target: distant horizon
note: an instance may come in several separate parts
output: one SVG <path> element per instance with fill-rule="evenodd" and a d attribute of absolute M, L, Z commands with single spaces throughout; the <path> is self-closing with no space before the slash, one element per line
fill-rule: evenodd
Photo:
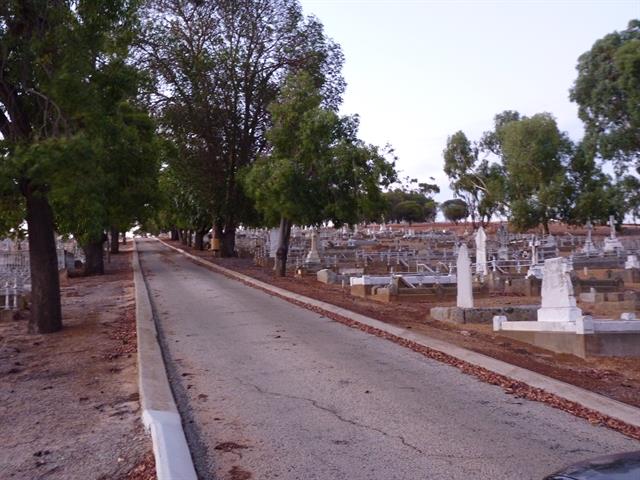
<path fill-rule="evenodd" d="M 389 142 L 399 158 L 397 165 L 400 175 L 431 183 L 432 176 L 442 192 L 433 196 L 440 203 L 454 197 L 443 169 L 442 153 L 448 136 L 461 129 L 472 142 L 492 128 L 494 115 L 505 110 L 516 110 L 527 116 L 549 111 L 556 119 L 559 127 L 575 142 L 583 136 L 583 126 L 577 115 L 577 106 L 569 101 L 569 91 L 577 75 L 575 68 L 580 55 L 589 50 L 596 41 L 607 34 L 625 29 L 629 21 L 640 16 L 640 1 L 492 1 L 484 0 L 448 1 L 300 0 L 306 15 L 314 15 L 324 24 L 326 34 L 341 45 L 345 56 L 344 75 L 347 85 L 341 112 L 345 114 L 359 114 L 361 123 L 360 137 L 365 141 L 382 147 Z"/>

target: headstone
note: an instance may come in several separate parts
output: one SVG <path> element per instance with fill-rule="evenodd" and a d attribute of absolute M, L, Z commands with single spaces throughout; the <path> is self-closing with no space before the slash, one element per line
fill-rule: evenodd
<path fill-rule="evenodd" d="M 569 322 L 573 322 L 582 317 L 582 311 L 577 307 L 571 280 L 569 273 L 571 268 L 565 258 L 558 257 L 545 260 L 544 265 L 544 273 L 542 281 L 541 295 L 542 297 L 541 307 L 537 312 L 537 317 L 538 321 Z"/>
<path fill-rule="evenodd" d="M 498 240 L 500 246 L 506 246 L 508 242 L 508 232 L 504 223 L 501 223 L 497 230 L 497 234 Z"/>
<path fill-rule="evenodd" d="M 582 252 L 587 254 L 596 253 L 598 250 L 593 243 L 592 239 L 592 235 L 593 225 L 589 219 L 586 224 L 587 236 L 584 243 L 582 248 Z"/>
<path fill-rule="evenodd" d="M 276 254 L 279 247 L 279 228 L 274 228 L 269 231 L 269 252 L 270 258 L 276 258 Z"/>
<path fill-rule="evenodd" d="M 640 263 L 638 259 L 637 255 L 628 255 L 625 264 L 625 269 L 640 269 Z"/>
<path fill-rule="evenodd" d="M 605 238 L 604 248 L 602 249 L 606 252 L 612 252 L 624 250 L 624 247 L 620 241 L 616 236 L 615 227 L 615 218 L 612 214 L 609 218 L 610 234 L 609 238 Z"/>
<path fill-rule="evenodd" d="M 316 265 L 321 263 L 321 261 L 318 250 L 317 242 L 318 238 L 318 234 L 316 229 L 313 229 L 311 235 L 311 248 L 305 259 L 305 265 Z"/>
<path fill-rule="evenodd" d="M 337 279 L 338 277 L 335 272 L 329 269 L 323 269 L 316 272 L 317 280 L 322 283 L 328 284 L 332 284 L 337 283 Z"/>
<path fill-rule="evenodd" d="M 612 239 L 616 239 L 615 224 L 615 217 L 612 215 L 610 215 L 609 218 L 610 234 L 610 238 Z"/>
<path fill-rule="evenodd" d="M 482 276 L 486 276 L 488 272 L 487 271 L 486 238 L 486 235 L 482 226 L 481 225 L 475 235 L 476 249 L 476 274 Z"/>
<path fill-rule="evenodd" d="M 473 308 L 473 299 L 472 280 L 471 263 L 469 258 L 467 245 L 463 243 L 458 250 L 457 267 L 457 307 L 462 308 Z"/>

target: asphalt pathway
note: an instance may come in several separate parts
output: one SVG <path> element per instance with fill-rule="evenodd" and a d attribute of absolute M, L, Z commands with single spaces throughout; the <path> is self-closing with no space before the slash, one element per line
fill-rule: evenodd
<path fill-rule="evenodd" d="M 393 343 L 346 326 L 204 268 L 155 241 L 139 241 L 141 262 L 151 294 L 171 381 L 200 479 L 226 480 L 271 479 L 385 479 L 425 479 L 462 480 L 537 479 L 569 463 L 603 454 L 640 449 L 640 444 L 617 433 L 542 404 L 508 396 L 502 390 Z"/>

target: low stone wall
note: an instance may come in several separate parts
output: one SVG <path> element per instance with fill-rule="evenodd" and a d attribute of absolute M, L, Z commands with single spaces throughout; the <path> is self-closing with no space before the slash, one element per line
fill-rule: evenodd
<path fill-rule="evenodd" d="M 571 354 L 583 358 L 595 356 L 634 357 L 640 357 L 640 333 L 598 333 L 583 335 L 567 332 L 534 332 L 512 331 L 500 331 L 499 335 L 536 346 L 553 352 Z"/>
<path fill-rule="evenodd" d="M 537 318 L 537 309 L 540 307 L 536 305 L 521 305 L 517 306 L 495 307 L 460 308 L 458 307 L 435 307 L 431 308 L 430 313 L 431 317 L 436 320 L 458 324 L 473 323 L 492 323 L 494 316 L 506 316 L 511 321 L 535 321 Z"/>

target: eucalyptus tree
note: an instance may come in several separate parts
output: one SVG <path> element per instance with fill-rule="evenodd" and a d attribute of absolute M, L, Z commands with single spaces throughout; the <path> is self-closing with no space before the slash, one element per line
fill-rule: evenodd
<path fill-rule="evenodd" d="M 87 140 L 83 133 L 87 117 L 95 107 L 99 94 L 95 80 L 97 72 L 108 70 L 130 38 L 136 10 L 136 0 L 110 0 L 96 1 L 74 0 L 4 0 L 0 5 L 0 131 L 2 135 L 0 163 L 0 193 L 4 199 L 21 196 L 16 208 L 24 208 L 24 218 L 27 222 L 32 285 L 30 330 L 43 333 L 60 330 L 62 323 L 56 249 L 54 234 L 55 218 L 50 196 L 57 186 L 56 180 L 64 177 L 62 171 L 72 172 L 83 167 L 84 158 L 77 154 L 86 148 Z M 92 170 L 89 175 L 100 174 Z"/>
<path fill-rule="evenodd" d="M 139 45 L 139 60 L 154 74 L 156 84 L 148 99 L 160 119 L 163 131 L 178 144 L 179 153 L 173 163 L 192 180 L 201 203 L 209 206 L 216 237 L 222 240 L 222 254 L 233 255 L 236 225 L 252 215 L 252 206 L 238 183 L 238 172 L 267 150 L 266 132 L 271 123 L 268 105 L 275 100 L 286 76 L 293 72 L 308 71 L 323 94 L 323 102 L 328 106 L 339 104 L 344 85 L 340 72 L 343 60 L 341 49 L 324 35 L 322 24 L 313 17 L 305 18 L 297 0 L 200 0 L 150 0 L 146 8 L 143 25 L 144 36 Z"/>
<path fill-rule="evenodd" d="M 387 186 L 395 180 L 394 160 L 390 161 L 376 147 L 365 144 L 357 138 L 358 123 L 356 117 L 340 117 L 335 110 L 323 105 L 323 97 L 312 76 L 303 72 L 289 77 L 278 99 L 269 106 L 274 124 L 266 135 L 270 145 L 269 152 L 261 156 L 244 175 L 244 185 L 247 193 L 255 202 L 255 207 L 264 217 L 266 224 L 280 224 L 279 243 L 276 255 L 276 273 L 285 276 L 291 225 L 317 225 L 330 221 L 336 226 L 355 223 L 364 217 L 371 217 L 382 212 L 385 206 L 381 187 Z"/>
<path fill-rule="evenodd" d="M 493 215 L 503 207 L 504 203 L 503 173 L 499 164 L 492 163 L 484 156 L 483 143 L 471 142 L 461 130 L 447 138 L 447 143 L 443 152 L 444 162 L 444 170 L 450 180 L 450 187 L 454 192 L 467 206 L 468 213 L 474 226 L 478 220 L 482 223 L 490 220 Z"/>
<path fill-rule="evenodd" d="M 585 145 L 591 149 L 591 153 L 605 159 L 615 161 L 620 172 L 630 166 L 640 166 L 640 20 L 634 19 L 629 22 L 627 29 L 609 34 L 595 42 L 591 49 L 579 57 L 577 67 L 578 75 L 570 92 L 570 99 L 578 104 L 578 115 L 585 123 Z"/>
<path fill-rule="evenodd" d="M 549 113 L 542 113 L 529 117 L 522 117 L 518 120 L 507 123 L 503 128 L 502 148 L 507 196 L 510 207 L 510 220 L 517 229 L 527 229 L 541 224 L 544 233 L 549 233 L 549 221 L 561 217 L 562 206 L 565 201 L 565 176 L 573 150 L 573 146 L 566 133 L 559 130 L 554 118 Z"/>

